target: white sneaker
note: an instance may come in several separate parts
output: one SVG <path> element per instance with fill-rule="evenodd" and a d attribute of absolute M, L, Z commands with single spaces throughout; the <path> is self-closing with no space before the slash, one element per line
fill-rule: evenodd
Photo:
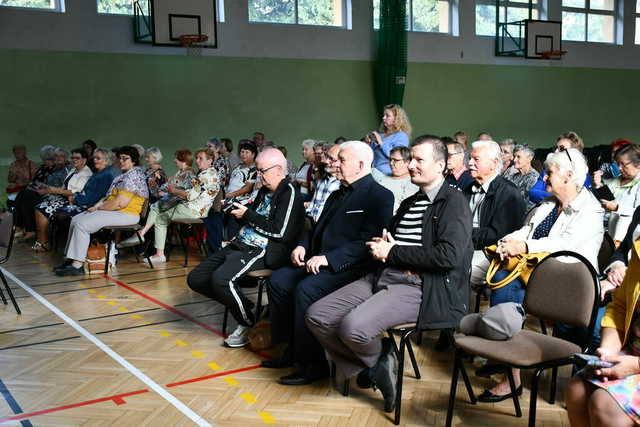
<path fill-rule="evenodd" d="M 134 235 L 118 243 L 117 247 L 120 248 L 124 248 L 134 246 L 140 244 L 140 240 L 139 240 L 137 235 L 135 233 Z M 142 242 L 146 241 L 145 240 L 143 235 L 141 235 Z"/>
<path fill-rule="evenodd" d="M 116 265 L 117 261 L 117 257 L 118 251 L 114 242 L 111 243 L 109 262 L 110 266 L 113 267 Z"/>
<path fill-rule="evenodd" d="M 251 328 L 247 326 L 238 325 L 234 332 L 225 339 L 224 342 L 226 346 L 234 348 L 244 347 L 249 343 L 248 334 Z"/>
<path fill-rule="evenodd" d="M 166 261 L 166 256 L 159 256 L 155 255 L 148 258 L 150 259 L 152 263 L 165 263 Z M 142 263 L 146 262 L 146 259 L 141 261 L 144 262 Z"/>

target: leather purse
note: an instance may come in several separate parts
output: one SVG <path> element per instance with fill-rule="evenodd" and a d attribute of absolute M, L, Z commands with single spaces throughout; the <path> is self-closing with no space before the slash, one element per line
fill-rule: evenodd
<path fill-rule="evenodd" d="M 504 260 L 500 260 L 500 256 L 497 252 L 497 245 L 492 245 L 484 248 L 485 256 L 491 261 L 485 277 L 487 285 L 490 290 L 494 290 L 499 289 L 508 284 L 512 281 L 518 278 L 526 285 L 536 265 L 549 255 L 549 252 L 527 253 L 514 256 Z M 498 270 L 506 270 L 510 272 L 505 278 L 497 282 L 493 282 L 493 278 Z"/>

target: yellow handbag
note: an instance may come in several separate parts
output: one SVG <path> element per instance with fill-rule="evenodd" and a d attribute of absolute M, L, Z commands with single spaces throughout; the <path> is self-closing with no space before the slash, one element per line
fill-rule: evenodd
<path fill-rule="evenodd" d="M 520 278 L 526 286 L 533 270 L 543 259 L 549 255 L 549 252 L 544 252 L 521 254 L 501 261 L 497 249 L 497 245 L 492 245 L 484 248 L 485 256 L 491 261 L 485 277 L 487 285 L 490 290 L 496 290 L 506 285 L 515 279 Z M 498 270 L 506 270 L 510 272 L 507 277 L 497 282 L 493 282 L 492 280 Z"/>

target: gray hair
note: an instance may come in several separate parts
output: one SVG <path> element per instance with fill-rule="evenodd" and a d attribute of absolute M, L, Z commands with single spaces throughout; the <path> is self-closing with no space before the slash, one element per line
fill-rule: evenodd
<path fill-rule="evenodd" d="M 557 152 L 550 153 L 547 157 L 544 165 L 547 170 L 553 166 L 558 168 L 562 172 L 572 171 L 572 181 L 578 190 L 579 191 L 583 185 L 588 172 L 588 168 L 586 160 L 581 151 L 575 148 L 569 148 L 569 149 Z"/>
<path fill-rule="evenodd" d="M 64 154 L 66 158 L 69 158 L 70 155 L 68 150 L 64 148 L 60 147 L 56 147 L 54 151 L 54 155 L 60 153 Z"/>
<path fill-rule="evenodd" d="M 502 161 L 500 146 L 495 141 L 489 140 L 477 140 L 472 143 L 472 149 L 486 149 L 489 154 L 493 160 L 497 161 L 497 166 L 496 170 L 497 172 L 501 171 L 503 166 Z"/>
<path fill-rule="evenodd" d="M 348 141 L 340 144 L 340 150 L 353 149 L 357 155 L 358 160 L 362 161 L 365 165 L 365 172 L 366 170 L 370 171 L 374 156 L 372 149 L 369 145 L 361 141 Z"/>
<path fill-rule="evenodd" d="M 139 158 L 142 160 L 144 158 L 145 150 L 143 146 L 139 144 L 132 144 L 131 147 L 135 148 L 138 152 L 139 154 Z"/>
<path fill-rule="evenodd" d="M 526 156 L 530 158 L 534 158 L 535 154 L 534 150 L 527 145 L 516 145 L 513 151 L 514 156 L 517 152 L 523 152 Z"/>
<path fill-rule="evenodd" d="M 96 152 L 102 155 L 105 159 L 106 165 L 108 166 L 112 166 L 115 155 L 110 151 L 106 149 L 102 148 L 96 148 L 94 151 L 93 155 L 95 156 Z"/>
<path fill-rule="evenodd" d="M 320 148 L 325 152 L 327 151 L 332 144 L 329 143 L 325 141 L 316 141 L 314 145 L 314 149 L 319 148 Z"/>
<path fill-rule="evenodd" d="M 149 155 L 153 157 L 156 163 L 160 163 L 161 162 L 163 157 L 161 151 L 158 147 L 150 147 L 145 151 L 145 155 Z"/>
<path fill-rule="evenodd" d="M 315 144 L 316 144 L 316 141 L 312 139 L 307 139 L 302 141 L 302 147 L 305 148 L 309 149 L 313 149 Z"/>
<path fill-rule="evenodd" d="M 219 151 L 222 147 L 224 145 L 222 141 L 215 137 L 214 137 L 207 139 L 207 145 L 210 144 L 212 145 Z"/>
<path fill-rule="evenodd" d="M 517 143 L 514 139 L 510 138 L 507 138 L 499 142 L 498 141 L 498 145 L 501 147 L 504 146 L 513 146 L 517 145 Z"/>
<path fill-rule="evenodd" d="M 42 161 L 54 159 L 56 150 L 56 147 L 55 147 L 51 145 L 46 145 L 42 147 L 41 148 L 39 154 Z"/>

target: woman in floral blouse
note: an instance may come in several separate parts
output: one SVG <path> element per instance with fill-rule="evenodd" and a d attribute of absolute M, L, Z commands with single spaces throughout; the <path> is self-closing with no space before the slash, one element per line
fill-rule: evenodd
<path fill-rule="evenodd" d="M 167 193 L 179 196 L 184 201 L 162 212 L 159 203 L 155 203 L 151 206 L 146 225 L 139 233 L 143 239 L 145 234 L 154 226 L 156 254 L 150 258 L 152 262 L 167 262 L 164 252 L 167 230 L 171 222 L 176 219 L 193 219 L 206 217 L 220 189 L 218 174 L 213 166 L 216 156 L 214 152 L 207 148 L 198 150 L 196 154 L 196 163 L 200 171 L 192 183 L 192 187 L 188 190 L 179 189 L 176 184 L 167 184 Z M 122 246 L 138 243 L 137 235 L 122 242 Z"/>

